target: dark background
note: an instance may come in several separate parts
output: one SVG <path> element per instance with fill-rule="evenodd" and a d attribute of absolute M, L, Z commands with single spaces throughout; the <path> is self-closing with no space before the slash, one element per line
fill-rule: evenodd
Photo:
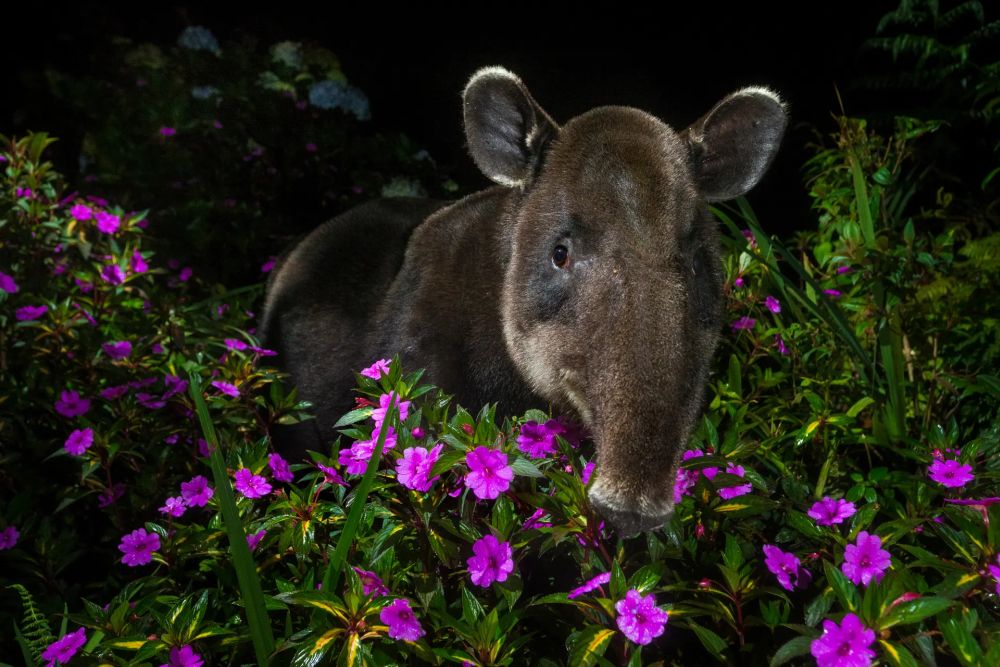
<path fill-rule="evenodd" d="M 657 10 L 624 10 L 611 3 L 585 9 L 581 3 L 537 6 L 485 5 L 471 17 L 468 4 L 438 4 L 433 10 L 387 5 L 303 8 L 275 2 L 260 10 L 233 6 L 152 5 L 112 7 L 85 3 L 56 9 L 36 4 L 6 10 L 4 42 L 9 77 L 0 111 L 0 132 L 8 135 L 41 129 L 63 139 L 56 166 L 72 177 L 74 165 L 70 160 L 79 128 L 47 101 L 43 72 L 50 66 L 69 73 L 90 73 L 106 58 L 113 35 L 171 45 L 187 25 L 205 25 L 223 41 L 240 34 L 251 34 L 266 44 L 285 39 L 315 41 L 338 53 L 345 73 L 371 100 L 372 124 L 381 129 L 402 130 L 427 149 L 467 192 L 487 184 L 464 152 L 459 95 L 470 74 L 481 65 L 502 65 L 520 75 L 541 105 L 560 123 L 596 105 L 615 104 L 634 106 L 652 112 L 676 127 L 686 126 L 727 93 L 744 85 L 770 85 L 789 103 L 792 126 L 772 171 L 750 197 L 762 219 L 776 233 L 790 231 L 810 218 L 800 170 L 817 129 L 826 135 L 836 129 L 830 113 L 839 109 L 838 89 L 848 114 L 862 114 L 893 103 L 854 90 L 849 83 L 863 65 L 862 42 L 875 34 L 876 22 L 897 3 L 804 3 L 764 6 L 760 3 L 660 3 Z"/>

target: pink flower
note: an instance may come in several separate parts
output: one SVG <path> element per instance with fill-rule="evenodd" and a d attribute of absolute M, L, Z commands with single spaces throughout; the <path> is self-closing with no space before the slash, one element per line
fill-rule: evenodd
<path fill-rule="evenodd" d="M 788 349 L 783 339 L 780 334 L 775 334 L 774 339 L 774 344 L 773 346 L 777 348 L 780 354 L 787 356 L 789 353 Z"/>
<path fill-rule="evenodd" d="M 402 458 L 397 460 L 396 464 L 397 480 L 406 488 L 422 492 L 427 492 L 439 477 L 429 478 L 431 470 L 438 459 L 443 449 L 443 444 L 438 444 L 429 451 L 423 447 L 411 447 L 404 450 Z"/>
<path fill-rule="evenodd" d="M 188 381 L 176 376 L 168 374 L 163 378 L 165 389 L 162 398 L 166 399 L 183 392 L 187 390 L 189 384 Z"/>
<path fill-rule="evenodd" d="M 162 513 L 174 517 L 179 517 L 183 515 L 187 508 L 182 496 L 175 497 L 168 497 L 164 506 L 158 509 Z"/>
<path fill-rule="evenodd" d="M 212 381 L 211 385 L 216 388 L 224 394 L 237 399 L 240 395 L 239 389 L 231 383 L 223 381 Z"/>
<path fill-rule="evenodd" d="M 64 444 L 66 451 L 73 456 L 80 456 L 93 445 L 94 433 L 91 428 L 76 429 L 68 436 Z"/>
<path fill-rule="evenodd" d="M 847 613 L 839 626 L 832 620 L 823 620 L 823 635 L 811 643 L 811 652 L 817 661 L 817 667 L 869 667 L 876 654 L 870 647 L 875 640 L 875 632 L 863 625 L 860 619 L 853 613 Z"/>
<path fill-rule="evenodd" d="M 284 482 L 293 482 L 294 476 L 286 460 L 281 457 L 279 453 L 272 453 L 269 457 L 268 464 L 273 476 L 277 481 Z"/>
<path fill-rule="evenodd" d="M 539 508 L 529 516 L 527 520 L 522 525 L 522 530 L 526 530 L 551 526 L 551 522 L 541 521 L 541 519 L 546 513 L 544 509 Z"/>
<path fill-rule="evenodd" d="M 272 255 L 268 259 L 265 263 L 261 265 L 261 273 L 268 273 L 273 270 L 276 264 L 276 257 Z"/>
<path fill-rule="evenodd" d="M 652 593 L 644 597 L 635 589 L 629 589 L 624 599 L 618 601 L 615 605 L 618 615 L 616 622 L 618 627 L 628 639 L 638 644 L 643 645 L 649 644 L 654 638 L 662 634 L 668 621 L 668 613 L 658 608 L 655 602 L 655 597 Z"/>
<path fill-rule="evenodd" d="M 379 398 L 379 408 L 374 409 L 371 416 L 375 423 L 376 429 L 380 429 L 385 417 L 386 413 L 391 401 L 398 408 L 399 418 L 401 422 L 407 418 L 410 401 L 401 401 L 394 391 L 387 394 L 382 394 Z M 377 437 L 373 435 L 373 438 Z"/>
<path fill-rule="evenodd" d="M 262 529 L 253 534 L 248 534 L 246 537 L 247 543 L 250 550 L 253 551 L 258 547 L 260 543 L 266 535 L 267 531 L 264 529 Z"/>
<path fill-rule="evenodd" d="M 110 285 L 119 285 L 124 283 L 125 279 L 125 274 L 121 267 L 116 264 L 108 264 L 102 268 L 101 274 L 101 278 Z"/>
<path fill-rule="evenodd" d="M 90 207 L 83 203 L 78 202 L 71 208 L 70 213 L 71 216 L 78 221 L 87 221 L 93 217 L 93 211 Z"/>
<path fill-rule="evenodd" d="M 20 536 L 19 532 L 15 526 L 11 525 L 0 531 L 0 550 L 7 550 L 13 548 L 16 544 Z"/>
<path fill-rule="evenodd" d="M 102 344 L 102 348 L 107 355 L 113 359 L 123 359 L 128 357 L 132 351 L 132 343 L 126 340 L 127 341 L 116 341 L 104 343 Z"/>
<path fill-rule="evenodd" d="M 353 568 L 361 581 L 363 593 L 366 595 L 384 596 L 390 594 L 389 590 L 375 572 L 369 571 L 356 567 Z"/>
<path fill-rule="evenodd" d="M 135 250 L 130 257 L 130 268 L 133 273 L 138 274 L 147 271 L 149 267 L 139 250 Z"/>
<path fill-rule="evenodd" d="M 33 306 L 35 305 L 28 305 L 17 309 L 15 312 L 16 321 L 28 321 L 37 319 L 48 312 L 49 308 L 45 305 Z"/>
<path fill-rule="evenodd" d="M 851 271 L 852 270 L 850 266 L 848 265 L 844 265 L 836 268 L 836 273 L 839 275 L 845 274 Z"/>
<path fill-rule="evenodd" d="M 592 460 L 585 464 L 584 468 L 581 473 L 581 481 L 584 486 L 588 484 L 591 477 L 596 466 L 596 461 Z"/>
<path fill-rule="evenodd" d="M 774 297 L 769 295 L 765 300 L 765 305 L 770 312 L 777 314 L 781 312 L 781 308 L 780 301 Z"/>
<path fill-rule="evenodd" d="M 119 230 L 121 221 L 120 217 L 116 215 L 102 211 L 98 211 L 96 214 L 96 225 L 99 231 L 106 234 L 112 234 Z"/>
<path fill-rule="evenodd" d="M 178 276 L 178 280 L 181 282 L 186 282 L 190 279 L 193 274 L 193 269 L 190 267 L 184 267 L 179 271 Z"/>
<path fill-rule="evenodd" d="M 791 553 L 785 552 L 773 545 L 764 545 L 763 550 L 765 557 L 765 565 L 772 574 L 776 575 L 779 584 L 787 590 L 793 591 L 797 588 L 805 588 L 811 580 L 811 575 L 808 570 L 802 568 L 798 557 Z"/>
<path fill-rule="evenodd" d="M 57 661 L 61 665 L 65 665 L 68 661 L 74 657 L 78 650 L 87 643 L 85 628 L 81 627 L 75 631 L 67 634 L 47 646 L 41 656 L 43 660 L 47 660 L 46 667 L 53 667 Z"/>
<path fill-rule="evenodd" d="M 998 555 L 997 560 L 997 565 L 988 565 L 988 569 L 989 573 L 993 576 L 996 581 L 996 591 L 997 595 L 1000 595 L 1000 555 Z"/>
<path fill-rule="evenodd" d="M 962 464 L 955 460 L 943 460 L 937 459 L 929 466 L 928 476 L 934 481 L 939 483 L 948 488 L 959 488 L 964 486 L 974 479 L 972 472 L 972 466 L 968 464 Z"/>
<path fill-rule="evenodd" d="M 752 484 L 749 483 L 745 484 L 723 487 L 718 489 L 719 496 L 726 500 L 750 493 L 752 490 Z M 743 466 L 729 463 L 725 472 L 728 474 L 734 475 L 741 478 L 745 476 L 745 470 Z"/>
<path fill-rule="evenodd" d="M 839 290 L 833 289 L 824 289 L 822 293 L 835 299 L 840 297 L 843 294 Z"/>
<path fill-rule="evenodd" d="M 181 482 L 181 496 L 186 504 L 191 507 L 204 507 L 214 495 L 214 490 L 209 486 L 208 481 L 203 475 L 198 475 L 186 482 Z"/>
<path fill-rule="evenodd" d="M 171 647 L 169 654 L 169 662 L 160 665 L 160 667 L 202 667 L 204 663 L 202 658 L 192 649 L 190 645 L 184 645 L 180 647 Z"/>
<path fill-rule="evenodd" d="M 388 359 L 380 359 L 370 366 L 359 372 L 362 376 L 377 380 L 384 375 L 389 375 L 389 365 L 392 361 Z"/>
<path fill-rule="evenodd" d="M 7 293 L 15 293 L 19 291 L 19 287 L 13 277 L 6 273 L 0 271 L 0 290 L 1 290 Z"/>
<path fill-rule="evenodd" d="M 175 136 L 177 132 L 175 128 L 167 126 L 162 126 L 159 130 L 159 134 L 163 137 L 170 137 Z"/>
<path fill-rule="evenodd" d="M 98 499 L 98 506 L 101 508 L 107 507 L 113 504 L 125 494 L 126 486 L 122 483 L 116 483 L 100 492 Z"/>
<path fill-rule="evenodd" d="M 388 626 L 388 633 L 391 638 L 409 641 L 416 641 L 425 634 L 414 614 L 407 599 L 397 599 L 380 611 L 380 620 Z"/>
<path fill-rule="evenodd" d="M 807 514 L 816 521 L 817 525 L 824 526 L 843 523 L 843 521 L 856 513 L 856 509 L 854 503 L 841 499 L 833 499 L 829 496 L 825 496 L 822 500 L 814 503 L 808 511 Z"/>
<path fill-rule="evenodd" d="M 756 325 L 756 320 L 747 316 L 742 316 L 730 324 L 733 331 L 746 330 L 752 329 Z"/>
<path fill-rule="evenodd" d="M 853 584 L 866 586 L 870 584 L 873 579 L 878 583 L 883 578 L 885 570 L 890 566 L 891 560 L 889 552 L 881 548 L 881 537 L 862 531 L 857 534 L 856 544 L 848 544 L 845 549 L 844 560 L 841 570 Z"/>
<path fill-rule="evenodd" d="M 347 474 L 363 474 L 366 470 L 375 446 L 374 442 L 369 440 L 355 442 L 349 449 L 340 449 L 338 457 L 338 462 L 346 467 Z"/>
<path fill-rule="evenodd" d="M 223 341 L 228 350 L 241 351 L 247 350 L 249 346 L 244 342 L 237 339 L 231 338 L 227 338 Z"/>
<path fill-rule="evenodd" d="M 548 427 L 548 423 L 541 425 L 534 421 L 529 421 L 522 425 L 517 440 L 518 448 L 533 458 L 543 458 L 556 451 L 555 433 Z"/>
<path fill-rule="evenodd" d="M 241 468 L 234 475 L 236 490 L 241 493 L 244 497 L 252 499 L 261 497 L 271 493 L 272 487 L 263 476 L 255 475 L 248 468 Z"/>
<path fill-rule="evenodd" d="M 466 462 L 470 470 L 465 479 L 465 483 L 479 499 L 494 499 L 509 488 L 510 483 L 514 476 L 513 469 L 508 466 L 508 457 L 506 453 L 481 446 L 466 454 Z"/>
<path fill-rule="evenodd" d="M 468 568 L 472 582 L 480 587 L 488 587 L 493 581 L 502 582 L 506 580 L 515 567 L 512 558 L 512 549 L 509 542 L 500 542 L 492 535 L 487 535 L 473 543 L 474 555 L 467 559 Z"/>
<path fill-rule="evenodd" d="M 574 599 L 592 591 L 598 588 L 602 585 L 609 583 L 611 576 L 611 572 L 604 572 L 592 578 L 579 587 L 570 591 L 567 596 L 568 599 Z"/>
<path fill-rule="evenodd" d="M 342 478 L 336 469 L 319 463 L 317 463 L 317 467 L 324 473 L 324 483 L 333 484 L 344 486 L 349 486 Z"/>
<path fill-rule="evenodd" d="M 122 562 L 130 567 L 134 567 L 152 562 L 152 553 L 160 548 L 160 539 L 157 533 L 149 533 L 143 528 L 139 528 L 123 536 L 118 548 L 123 552 Z"/>
<path fill-rule="evenodd" d="M 87 413 L 90 408 L 90 400 L 82 397 L 75 390 L 63 390 L 55 404 L 55 409 L 57 413 L 65 417 L 70 418 L 80 416 Z"/>
<path fill-rule="evenodd" d="M 120 385 L 107 387 L 99 393 L 100 397 L 106 400 L 114 400 L 121 397 L 127 393 L 130 387 L 127 385 Z"/>

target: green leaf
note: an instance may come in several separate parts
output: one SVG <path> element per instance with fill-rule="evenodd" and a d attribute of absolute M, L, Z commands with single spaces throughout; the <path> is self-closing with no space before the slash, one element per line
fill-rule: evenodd
<path fill-rule="evenodd" d="M 733 517 L 745 517 L 752 516 L 764 513 L 772 509 L 778 505 L 775 502 L 769 499 L 759 496 L 748 494 L 731 499 L 723 502 L 713 508 L 715 512 L 728 514 Z"/>
<path fill-rule="evenodd" d="M 929 596 L 899 603 L 880 618 L 877 629 L 886 629 L 898 625 L 915 623 L 934 615 L 950 607 L 954 602 L 943 597 Z"/>
<path fill-rule="evenodd" d="M 855 587 L 840 570 L 827 561 L 824 561 L 823 565 L 827 581 L 843 607 L 852 612 L 857 612 L 860 606 L 860 598 Z"/>
<path fill-rule="evenodd" d="M 814 638 L 805 636 L 796 637 L 782 645 L 775 653 L 770 662 L 770 667 L 779 667 L 789 662 L 793 659 L 797 657 L 810 654 L 811 644 Z"/>
<path fill-rule="evenodd" d="M 967 627 L 965 621 L 969 620 L 969 615 L 975 612 L 964 611 L 955 613 L 939 621 L 939 628 L 944 636 L 947 643 L 963 667 L 980 667 L 984 666 L 982 650 Z M 960 617 L 964 615 L 965 619 Z"/>
<path fill-rule="evenodd" d="M 615 633 L 613 630 L 597 626 L 587 626 L 583 630 L 571 634 L 567 640 L 567 647 L 569 654 L 569 664 L 579 667 L 589 667 L 596 664 L 598 659 L 602 657 Z"/>
<path fill-rule="evenodd" d="M 544 475 L 536 465 L 530 461 L 522 457 L 517 457 L 510 466 L 517 475 L 539 478 L 545 477 Z"/>
<path fill-rule="evenodd" d="M 467 454 L 467 452 L 459 450 L 445 451 L 437 460 L 427 478 L 432 478 L 440 475 L 449 470 L 460 461 L 464 461 Z"/>
<path fill-rule="evenodd" d="M 336 429 L 362 421 L 370 417 L 373 411 L 373 407 L 363 407 L 351 411 L 342 416 L 334 425 L 333 429 Z"/>
<path fill-rule="evenodd" d="M 879 640 L 880 652 L 890 665 L 894 667 L 919 667 L 919 664 L 912 654 L 905 647 L 900 644 L 890 642 L 886 640 Z"/>
<path fill-rule="evenodd" d="M 723 659 L 723 653 L 727 647 L 727 642 L 714 632 L 702 626 L 690 619 L 687 619 L 686 624 L 696 635 L 703 646 L 715 657 L 719 659 Z"/>

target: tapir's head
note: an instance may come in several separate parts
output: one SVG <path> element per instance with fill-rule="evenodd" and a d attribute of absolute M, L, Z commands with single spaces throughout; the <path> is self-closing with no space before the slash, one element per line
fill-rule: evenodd
<path fill-rule="evenodd" d="M 538 106 L 518 77 L 501 68 L 485 68 L 474 75 L 464 91 L 465 127 L 470 153 L 487 177 L 515 191 L 506 221 L 512 249 L 502 292 L 502 324 L 507 347 L 519 370 L 537 392 L 558 404 L 574 407 L 597 441 L 597 470 L 588 498 L 600 513 L 625 535 L 661 526 L 672 514 L 672 489 L 681 454 L 701 408 L 704 387 L 721 325 L 722 281 L 715 221 L 707 213 L 707 204 L 737 197 L 752 188 L 770 166 L 786 126 L 786 114 L 779 96 L 764 88 L 745 88 L 727 96 L 681 133 L 648 113 L 625 107 L 600 107 L 576 117 L 560 127 Z"/>

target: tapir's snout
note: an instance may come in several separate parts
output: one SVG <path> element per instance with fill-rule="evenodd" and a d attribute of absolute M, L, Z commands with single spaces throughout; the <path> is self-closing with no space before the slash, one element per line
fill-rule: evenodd
<path fill-rule="evenodd" d="M 609 493 L 598 482 L 588 493 L 590 504 L 605 520 L 609 522 L 622 537 L 629 537 L 639 533 L 654 530 L 660 527 L 670 519 L 674 510 L 672 505 L 652 505 L 642 502 L 630 503 Z"/>

